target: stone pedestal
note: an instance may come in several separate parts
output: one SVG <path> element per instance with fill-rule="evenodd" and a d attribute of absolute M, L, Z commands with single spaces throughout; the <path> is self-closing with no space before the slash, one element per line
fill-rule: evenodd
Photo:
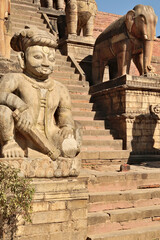
<path fill-rule="evenodd" d="M 83 70 L 86 76 L 86 80 L 89 81 L 91 80 L 92 70 L 92 61 L 93 49 L 95 41 L 96 40 L 92 37 L 87 37 L 75 36 L 69 35 L 68 38 L 64 38 L 59 40 L 59 48 L 62 54 L 65 55 L 72 55 L 79 64 Z"/>
<path fill-rule="evenodd" d="M 1 162 L 8 164 L 16 168 L 20 169 L 20 175 L 28 177 L 32 177 L 32 183 L 35 189 L 34 197 L 32 203 L 33 211 L 31 217 L 33 223 L 27 223 L 19 216 L 18 227 L 14 240 L 63 240 L 61 239 L 69 240 L 85 240 L 87 237 L 87 215 L 88 193 L 87 182 L 88 182 L 86 177 L 71 177 L 63 178 L 65 177 L 54 178 L 54 171 L 56 162 L 51 161 L 46 158 L 32 159 L 20 159 L 0 159 Z M 61 163 L 60 167 L 64 170 L 66 170 L 62 172 L 66 174 L 67 166 L 63 159 L 59 159 Z"/>
<path fill-rule="evenodd" d="M 35 193 L 33 203 L 32 223 L 30 224 L 20 221 L 19 224 L 15 240 L 63 240 L 61 239 L 70 240 L 85 240 L 87 237 L 87 204 L 88 200 L 87 185 L 87 179 L 83 178 L 73 179 L 75 178 L 68 178 L 66 179 L 33 179 L 33 184 L 35 187 Z"/>
<path fill-rule="evenodd" d="M 60 39 L 59 43 L 59 47 L 61 51 L 62 54 L 67 55 L 73 55 L 77 61 L 81 61 L 90 55 L 94 54 L 93 53 L 93 50 L 95 39 L 91 37 L 87 37 L 75 36 L 69 35 L 68 38 L 66 38 Z"/>
<path fill-rule="evenodd" d="M 159 147 L 160 149 L 160 121 L 157 114 L 151 111 L 155 104 L 160 104 L 160 93 L 159 89 L 160 83 L 160 78 L 135 77 L 135 76 L 126 75 L 119 78 L 102 83 L 91 87 L 90 92 L 92 96 L 92 101 L 96 105 L 96 109 L 98 108 L 103 111 L 105 116 L 106 122 L 110 124 L 110 127 L 116 131 L 116 137 L 123 139 L 123 148 L 130 150 L 132 154 L 137 155 L 160 154 Z"/>

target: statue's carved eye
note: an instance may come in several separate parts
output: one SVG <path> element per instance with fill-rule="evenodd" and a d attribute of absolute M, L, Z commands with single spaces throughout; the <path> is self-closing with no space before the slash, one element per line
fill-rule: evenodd
<path fill-rule="evenodd" d="M 37 59 L 42 59 L 42 55 L 34 55 L 34 58 Z"/>
<path fill-rule="evenodd" d="M 50 62 L 54 62 L 55 60 L 55 58 L 54 57 L 50 57 L 48 58 Z"/>

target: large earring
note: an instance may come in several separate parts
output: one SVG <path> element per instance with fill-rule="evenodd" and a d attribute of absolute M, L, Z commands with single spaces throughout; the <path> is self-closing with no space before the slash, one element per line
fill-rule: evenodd
<path fill-rule="evenodd" d="M 18 53 L 18 58 L 21 68 L 24 69 L 25 67 L 24 53 L 23 52 L 19 52 L 21 53 Z"/>

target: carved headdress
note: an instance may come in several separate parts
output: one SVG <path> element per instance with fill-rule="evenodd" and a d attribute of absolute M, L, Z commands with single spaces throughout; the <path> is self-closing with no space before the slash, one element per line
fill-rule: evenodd
<path fill-rule="evenodd" d="M 35 27 L 31 28 L 27 26 L 25 28 L 14 34 L 14 35 L 11 40 L 11 46 L 13 50 L 18 52 L 20 51 L 25 52 L 26 49 L 31 46 L 37 45 L 42 46 L 46 46 L 56 48 L 57 46 L 57 38 L 56 34 L 54 35 L 46 31 L 41 30 Z"/>

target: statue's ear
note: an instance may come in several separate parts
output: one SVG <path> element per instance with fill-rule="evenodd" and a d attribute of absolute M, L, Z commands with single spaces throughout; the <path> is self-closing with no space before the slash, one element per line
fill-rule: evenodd
<path fill-rule="evenodd" d="M 21 53 L 18 53 L 18 58 L 21 68 L 24 69 L 25 67 L 24 57 L 24 53 L 23 52 L 19 52 Z"/>
<path fill-rule="evenodd" d="M 128 11 L 128 13 L 126 15 L 125 21 L 127 29 L 129 32 L 130 34 L 132 27 L 132 26 L 134 22 L 135 15 L 135 11 L 133 10 L 132 10 Z"/>

